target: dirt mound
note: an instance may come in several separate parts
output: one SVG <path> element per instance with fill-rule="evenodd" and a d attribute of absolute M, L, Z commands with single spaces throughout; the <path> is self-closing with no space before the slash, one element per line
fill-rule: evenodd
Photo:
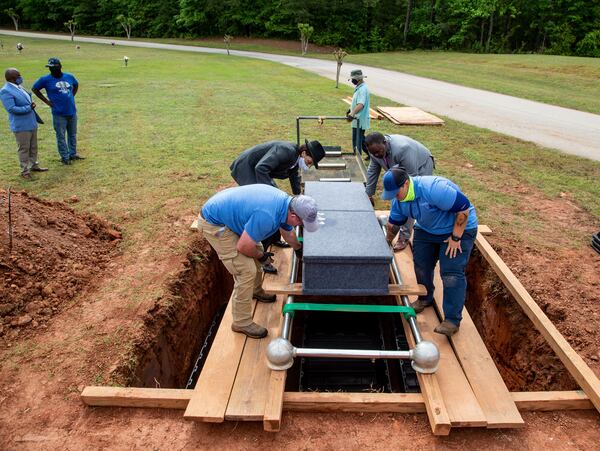
<path fill-rule="evenodd" d="M 30 196 L 25 192 L 12 192 L 10 202 L 12 234 L 10 233 L 8 209 L 8 191 L 1 190 L 0 195 L 0 304 L 0 337 L 8 341 L 15 339 L 21 330 L 45 326 L 44 322 L 67 305 L 108 261 L 121 235 L 114 225 L 94 216 L 78 213 L 62 202 L 49 202 Z"/>

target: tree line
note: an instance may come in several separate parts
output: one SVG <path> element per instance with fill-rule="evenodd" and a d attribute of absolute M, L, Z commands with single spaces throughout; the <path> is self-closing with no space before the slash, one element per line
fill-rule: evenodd
<path fill-rule="evenodd" d="M 171 2 L 163 0 L 9 0 L 0 0 L 1 24 L 6 27 L 19 26 L 26 29 L 65 32 L 68 22 L 75 23 L 77 33 L 116 36 L 126 34 L 136 37 L 180 37 L 237 36 L 300 39 L 302 26 L 311 27 L 310 42 L 319 45 L 340 47 L 352 52 L 375 52 L 402 49 L 436 49 L 499 53 L 515 53 L 532 52 L 600 57 L 600 0 L 273 0 L 180 0 Z"/>

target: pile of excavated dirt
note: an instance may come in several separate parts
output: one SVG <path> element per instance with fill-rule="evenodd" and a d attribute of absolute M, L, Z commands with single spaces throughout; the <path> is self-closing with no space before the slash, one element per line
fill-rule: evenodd
<path fill-rule="evenodd" d="M 12 192 L 10 198 L 11 218 L 9 222 L 8 192 L 3 190 L 0 194 L 0 303 L 0 339 L 9 342 L 16 339 L 24 331 L 32 328 L 45 327 L 45 323 L 56 313 L 65 307 L 109 260 L 121 238 L 121 234 L 115 226 L 95 216 L 78 213 L 62 202 L 49 202 L 31 196 L 24 192 Z"/>

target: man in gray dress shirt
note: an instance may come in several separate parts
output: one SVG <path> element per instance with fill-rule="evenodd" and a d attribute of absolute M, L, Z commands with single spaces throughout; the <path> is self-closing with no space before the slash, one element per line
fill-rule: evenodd
<path fill-rule="evenodd" d="M 365 145 L 371 157 L 367 173 L 366 193 L 369 197 L 372 204 L 382 167 L 386 171 L 396 165 L 403 167 L 410 176 L 416 176 L 433 175 L 434 159 L 430 151 L 424 145 L 409 137 L 402 135 L 384 135 L 378 132 L 373 132 L 366 137 Z M 400 251 L 408 245 L 414 223 L 414 220 L 410 220 L 400 228 L 398 239 L 394 247 L 394 251 Z"/>

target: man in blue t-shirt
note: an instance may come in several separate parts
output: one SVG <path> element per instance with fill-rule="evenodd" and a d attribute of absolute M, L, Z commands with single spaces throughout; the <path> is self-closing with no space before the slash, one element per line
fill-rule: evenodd
<path fill-rule="evenodd" d="M 252 338 L 264 338 L 268 332 L 266 328 L 253 322 L 251 298 L 255 298 L 260 302 L 275 302 L 275 296 L 266 294 L 262 287 L 262 279 L 261 264 L 272 261 L 273 254 L 264 250 L 260 241 L 271 236 L 278 230 L 285 241 L 290 244 L 300 259 L 302 254 L 302 246 L 296 236 L 293 227 L 303 225 L 305 232 L 313 232 L 318 228 L 317 217 L 317 205 L 312 197 L 301 195 L 292 197 L 271 185 L 254 184 L 226 189 L 212 196 L 203 206 L 198 221 L 198 229 L 217 253 L 227 270 L 234 277 L 234 287 L 232 297 L 233 331 L 242 333 Z"/>
<path fill-rule="evenodd" d="M 52 108 L 53 124 L 56 136 L 58 150 L 63 164 L 70 165 L 72 160 L 82 160 L 85 158 L 77 154 L 77 115 L 75 103 L 75 96 L 78 91 L 79 84 L 76 78 L 71 74 L 62 72 L 62 66 L 59 58 L 49 58 L 47 66 L 51 74 L 39 78 L 34 84 L 32 88 L 33 93 L 45 103 Z M 40 92 L 45 88 L 47 97 Z M 65 132 L 67 136 L 65 140 Z"/>
<path fill-rule="evenodd" d="M 435 332 L 451 336 L 459 330 L 465 299 L 467 285 L 465 271 L 477 232 L 478 223 L 475 208 L 455 184 L 446 178 L 435 176 L 420 176 L 410 177 L 404 168 L 394 166 L 384 174 L 382 200 L 393 200 L 387 227 L 387 239 L 390 244 L 398 232 L 401 225 L 405 224 L 409 218 L 416 220 L 413 242 L 413 260 L 417 282 L 427 287 L 427 295 L 421 297 L 411 305 L 418 314 L 433 304 L 434 285 L 433 280 L 435 266 L 439 260 L 443 287 L 443 299 L 444 321 L 435 328 Z"/>
<path fill-rule="evenodd" d="M 351 81 L 355 88 L 352 99 L 351 106 L 347 113 L 347 120 L 352 122 L 352 142 L 353 150 L 362 156 L 363 147 L 365 136 L 365 130 L 370 129 L 370 95 L 367 84 L 363 81 L 365 77 L 360 69 L 351 70 Z M 368 152 L 365 152 L 367 161 L 370 158 Z"/>

